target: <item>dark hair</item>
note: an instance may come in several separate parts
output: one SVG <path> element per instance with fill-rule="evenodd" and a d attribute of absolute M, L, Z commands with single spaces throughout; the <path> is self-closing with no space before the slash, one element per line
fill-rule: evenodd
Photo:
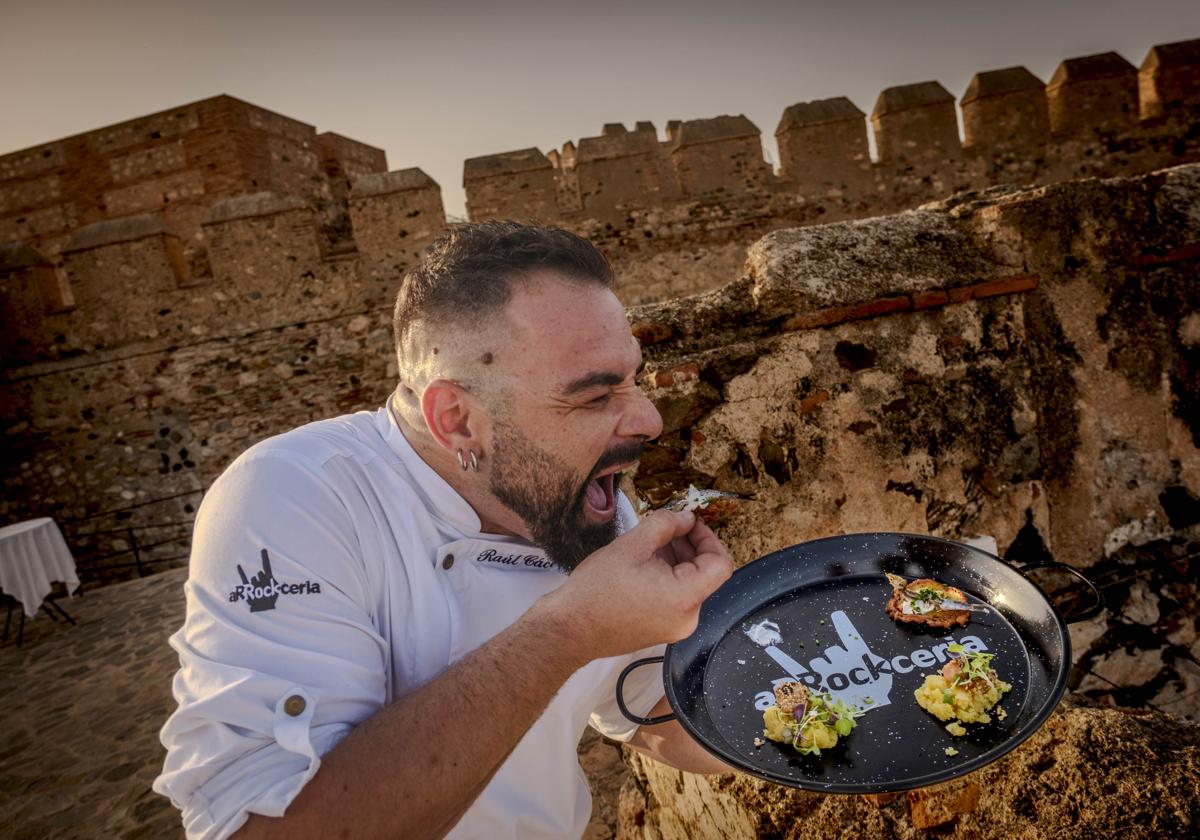
<path fill-rule="evenodd" d="M 612 287 L 612 272 L 608 261 L 591 243 L 565 230 L 525 224 L 513 221 L 452 224 L 427 250 L 422 260 L 404 275 L 395 305 L 393 324 L 397 351 L 401 348 L 405 331 L 415 322 L 456 323 L 477 322 L 501 309 L 509 300 L 513 283 L 538 270 L 554 270 L 570 281 Z"/>

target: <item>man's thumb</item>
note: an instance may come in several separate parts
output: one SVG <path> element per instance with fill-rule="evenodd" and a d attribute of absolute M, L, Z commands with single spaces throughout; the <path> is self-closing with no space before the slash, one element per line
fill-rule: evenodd
<path fill-rule="evenodd" d="M 645 559 L 677 537 L 682 537 L 691 530 L 695 522 L 694 514 L 689 511 L 676 512 L 666 511 L 655 511 L 642 519 L 635 527 L 618 538 L 617 542 L 621 542 L 626 550 L 639 559 Z"/>

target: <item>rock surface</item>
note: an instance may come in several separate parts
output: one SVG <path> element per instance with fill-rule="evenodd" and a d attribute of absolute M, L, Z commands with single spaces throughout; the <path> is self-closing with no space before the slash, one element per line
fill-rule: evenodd
<path fill-rule="evenodd" d="M 1033 838 L 1188 837 L 1200 821 L 1200 727 L 1162 714 L 1092 707 L 1070 695 L 1041 729 L 1009 756 L 958 781 L 906 794 L 876 797 L 824 795 L 783 788 L 744 775 L 688 776 L 637 756 L 629 756 L 633 775 L 622 791 L 618 837 L 624 840 L 701 840 L 705 838 L 916 838 L 929 828 L 948 838 L 1005 837 Z"/>

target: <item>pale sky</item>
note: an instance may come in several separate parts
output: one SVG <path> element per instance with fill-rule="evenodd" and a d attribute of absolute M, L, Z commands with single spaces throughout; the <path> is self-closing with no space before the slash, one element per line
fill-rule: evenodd
<path fill-rule="evenodd" d="M 811 0 L 742 0 L 738 2 L 618 0 L 577 4 L 536 0 L 452 0 L 404 2 L 345 0 L 0 0 L 0 79 L 4 79 L 0 154 L 223 93 L 385 149 L 391 170 L 418 165 L 440 183 L 448 213 L 463 215 L 462 161 L 470 157 L 536 145 L 544 151 L 597 133 L 604 122 L 652 120 L 662 134 L 667 121 L 744 113 L 762 130 L 767 154 L 775 161 L 774 129 L 786 105 L 845 94 L 868 114 L 883 87 L 935 79 L 960 97 L 974 72 L 1023 64 L 1046 82 L 1061 59 L 1114 49 L 1138 66 L 1151 45 L 1200 37 L 1199 0 L 1003 0 Z"/>

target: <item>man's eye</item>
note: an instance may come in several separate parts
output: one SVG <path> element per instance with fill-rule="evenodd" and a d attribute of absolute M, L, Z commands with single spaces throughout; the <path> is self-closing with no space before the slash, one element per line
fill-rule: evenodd
<path fill-rule="evenodd" d="M 600 407 L 606 404 L 611 399 L 611 394 L 606 393 L 591 399 L 587 403 L 587 405 L 593 407 Z"/>

